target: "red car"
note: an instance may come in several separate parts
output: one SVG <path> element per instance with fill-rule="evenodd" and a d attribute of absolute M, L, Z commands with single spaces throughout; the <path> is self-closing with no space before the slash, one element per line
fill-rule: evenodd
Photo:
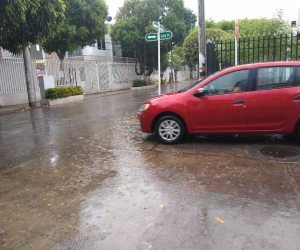
<path fill-rule="evenodd" d="M 147 133 L 155 133 L 159 140 L 164 143 L 171 144 L 181 142 L 187 134 L 287 134 L 294 133 L 300 137 L 300 61 L 277 62 L 258 63 L 243 65 L 227 68 L 193 84 L 177 92 L 165 94 L 151 98 L 144 102 L 139 111 L 140 131 Z"/>

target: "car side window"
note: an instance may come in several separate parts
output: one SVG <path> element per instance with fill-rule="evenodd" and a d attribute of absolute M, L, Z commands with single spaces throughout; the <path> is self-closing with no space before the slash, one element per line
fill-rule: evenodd
<path fill-rule="evenodd" d="M 242 92 L 246 91 L 247 84 L 248 80 L 249 70 L 240 70 L 223 75 L 213 80 L 204 86 L 204 91 L 205 95 L 213 95 L 231 93 L 238 92 Z"/>
<path fill-rule="evenodd" d="M 295 80 L 295 84 L 293 85 L 297 86 L 300 86 L 300 67 L 297 67 L 296 69 Z"/>
<path fill-rule="evenodd" d="M 296 80 L 297 76 L 296 71 L 298 71 L 297 67 L 268 67 L 264 68 L 260 68 L 258 69 L 257 82 L 256 90 L 263 90 L 279 88 L 293 87 L 293 86 L 297 85 L 297 84 Z M 299 81 L 298 84 L 299 86 L 300 85 Z"/>

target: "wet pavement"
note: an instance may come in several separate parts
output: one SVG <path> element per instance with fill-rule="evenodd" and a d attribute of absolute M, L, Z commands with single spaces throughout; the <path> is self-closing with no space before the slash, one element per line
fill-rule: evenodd
<path fill-rule="evenodd" d="M 261 137 L 243 136 L 190 137 L 185 143 L 176 145 L 163 145 L 152 135 L 140 133 L 137 111 L 144 100 L 157 94 L 157 89 L 135 91 L 122 91 L 90 96 L 85 101 L 69 104 L 28 110 L 24 112 L 0 115 L 0 249 L 137 249 L 283 249 L 300 250 L 300 156 L 281 153 L 300 150 L 300 145 L 281 136 L 265 136 Z M 181 89 L 183 84 L 164 86 L 162 93 Z"/>

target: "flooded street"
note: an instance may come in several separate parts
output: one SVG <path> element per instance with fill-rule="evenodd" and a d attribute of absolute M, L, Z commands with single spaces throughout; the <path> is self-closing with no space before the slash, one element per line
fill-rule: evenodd
<path fill-rule="evenodd" d="M 266 136 L 259 138 L 247 136 L 190 137 L 184 144 L 166 145 L 159 143 L 155 136 L 140 133 L 137 115 L 138 109 L 144 100 L 157 94 L 157 88 L 137 91 L 128 90 L 89 96 L 83 101 L 65 105 L 39 108 L 21 113 L 0 115 L 0 250 L 17 249 L 86 249 L 90 250 L 107 249 L 111 250 L 180 249 L 273 249 L 300 250 L 300 155 L 277 157 L 263 154 L 263 148 L 284 148 L 300 152 L 300 144 L 278 136 Z M 181 85 L 168 85 L 163 88 L 162 93 L 181 89 Z"/>

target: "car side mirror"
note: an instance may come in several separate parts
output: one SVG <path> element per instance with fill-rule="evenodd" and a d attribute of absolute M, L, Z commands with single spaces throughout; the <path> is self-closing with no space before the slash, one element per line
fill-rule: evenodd
<path fill-rule="evenodd" d="M 201 97 L 205 95 L 204 90 L 204 88 L 200 88 L 192 95 L 196 97 Z"/>

